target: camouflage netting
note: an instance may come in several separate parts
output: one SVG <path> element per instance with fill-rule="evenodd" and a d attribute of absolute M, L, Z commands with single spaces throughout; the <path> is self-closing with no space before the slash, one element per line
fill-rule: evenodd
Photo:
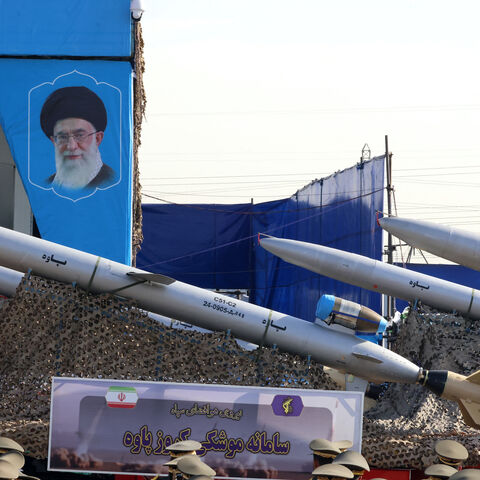
<path fill-rule="evenodd" d="M 417 385 L 392 384 L 373 409 L 367 412 L 364 418 L 363 443 L 362 452 L 371 464 L 391 468 L 401 468 L 407 466 L 411 468 L 423 469 L 435 462 L 433 447 L 438 439 L 451 439 L 462 443 L 469 452 L 468 465 L 480 465 L 480 432 L 465 425 L 458 407 L 455 402 L 442 399 Z M 393 349 L 398 353 L 426 369 L 446 369 L 466 375 L 472 373 L 480 368 L 480 326 L 478 320 L 467 320 L 451 314 L 439 313 L 422 306 L 421 313 L 412 310 L 401 328 Z"/>
<path fill-rule="evenodd" d="M 5 301 L 0 311 L 4 337 L 0 345 L 2 363 L 0 369 L 2 395 L 0 403 L 0 431 L 24 445 L 31 456 L 44 459 L 47 453 L 51 376 L 67 376 L 184 382 L 206 382 L 244 385 L 336 389 L 336 386 L 317 363 L 269 348 L 253 352 L 244 351 L 228 334 L 187 331 L 160 324 L 149 318 L 130 301 L 107 295 L 89 295 L 77 288 L 30 275 L 22 281 L 14 298 Z M 378 468 L 423 468 L 433 462 L 433 443 L 440 438 L 456 439 L 465 445 L 470 453 L 468 465 L 480 465 L 479 432 L 465 426 L 455 404 L 438 398 L 418 386 L 391 385 L 377 404 L 364 418 L 363 453 L 371 465 Z M 412 313 L 402 327 L 394 348 L 401 354 L 427 367 L 446 368 L 459 372 L 471 372 L 479 368 L 478 329 L 459 317 L 427 315 Z"/>
<path fill-rule="evenodd" d="M 136 256 L 140 248 L 143 239 L 142 226 L 141 191 L 138 154 L 141 143 L 141 128 L 146 106 L 146 95 L 143 80 L 143 75 L 145 68 L 145 64 L 143 54 L 144 43 L 143 42 L 141 26 L 140 22 L 136 22 L 134 28 L 135 41 L 134 64 L 135 79 L 134 80 L 134 94 L 133 117 L 134 128 L 133 143 L 133 194 L 132 217 L 133 221 L 132 236 L 132 263 L 135 267 Z"/>
<path fill-rule="evenodd" d="M 267 348 L 252 352 L 245 351 L 226 333 L 203 333 L 181 330 L 163 325 L 149 318 L 130 301 L 107 295 L 93 296 L 71 286 L 32 276 L 21 281 L 14 298 L 5 301 L 0 311 L 3 335 L 0 347 L 0 377 L 2 393 L 0 404 L 0 431 L 22 444 L 32 457 L 47 458 L 51 376 L 72 376 L 90 378 L 134 379 L 138 380 L 232 384 L 262 386 L 296 386 L 305 388 L 332 389 L 337 388 L 331 379 L 323 373 L 321 366 L 306 359 Z"/>

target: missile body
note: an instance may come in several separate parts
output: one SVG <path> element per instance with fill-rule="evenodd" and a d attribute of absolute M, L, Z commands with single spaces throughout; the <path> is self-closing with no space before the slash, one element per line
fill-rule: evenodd
<path fill-rule="evenodd" d="M 322 326 L 177 281 L 159 274 L 153 274 L 73 249 L 6 229 L 0 227 L 0 264 L 21 272 L 31 271 L 36 274 L 52 279 L 69 283 L 75 282 L 81 287 L 91 292 L 109 292 L 136 300 L 140 308 L 211 330 L 230 330 L 234 337 L 261 345 L 276 345 L 282 350 L 301 355 L 309 355 L 319 363 L 373 382 L 381 383 L 387 381 L 406 383 L 416 383 L 422 370 L 406 359 L 380 346 L 326 326 Z"/>
<path fill-rule="evenodd" d="M 445 311 L 457 311 L 472 318 L 480 319 L 480 291 L 468 287 L 385 263 L 366 257 L 332 248 L 293 240 L 270 237 L 263 237 L 260 242 L 261 246 L 270 252 L 288 262 L 328 277 L 350 284 L 389 295 L 409 301 L 421 300 L 426 304 Z"/>
<path fill-rule="evenodd" d="M 20 280 L 21 272 L 29 271 L 48 278 L 69 283 L 75 282 L 89 292 L 108 292 L 128 298 L 135 299 L 141 308 L 204 328 L 223 331 L 230 330 L 235 337 L 261 345 L 276 345 L 282 350 L 301 355 L 309 355 L 323 365 L 347 374 L 345 378 L 354 383 L 351 375 L 373 382 L 421 383 L 441 395 L 458 401 L 466 422 L 476 428 L 480 428 L 480 373 L 465 377 L 452 372 L 436 371 L 425 371 L 408 360 L 376 344 L 336 330 L 328 326 L 322 326 L 180 282 L 160 274 L 153 274 L 76 250 L 0 227 L 0 264 L 17 271 L 0 268 L 0 287 L 13 293 Z"/>
<path fill-rule="evenodd" d="M 395 217 L 384 217 L 378 219 L 378 222 L 383 229 L 414 247 L 431 253 L 440 257 L 476 270 L 480 270 L 480 235 L 463 230 L 424 221 L 413 220 Z"/>
<path fill-rule="evenodd" d="M 11 297 L 15 295 L 16 289 L 20 283 L 24 275 L 20 272 L 16 271 L 0 266 L 0 295 Z"/>
<path fill-rule="evenodd" d="M 15 294 L 18 286 L 22 280 L 24 274 L 20 272 L 16 271 L 0 266 L 0 296 L 13 297 Z M 190 323 L 185 322 L 181 322 L 175 319 L 169 318 L 152 312 L 144 311 L 149 318 L 161 324 L 175 329 L 195 331 L 202 333 L 211 333 L 211 330 L 191 325 Z M 237 343 L 246 350 L 252 350 L 258 347 L 256 345 L 236 338 Z"/>
<path fill-rule="evenodd" d="M 466 300 L 470 297 L 470 306 L 464 311 L 479 318 L 480 310 L 478 299 L 479 292 L 456 284 L 413 272 L 358 255 L 330 248 L 292 240 L 264 237 L 260 242 L 262 247 L 288 262 L 350 284 L 411 300 L 418 298 L 431 305 L 447 309 L 457 308 L 461 312 L 464 304 L 456 300 L 455 296 L 463 292 Z M 466 424 L 474 428 L 480 429 L 480 370 L 467 377 L 445 370 L 422 370 L 418 382 L 444 398 L 457 401 Z M 413 288 L 418 290 L 413 297 L 410 292 Z M 443 294 L 446 298 L 442 299 Z"/>

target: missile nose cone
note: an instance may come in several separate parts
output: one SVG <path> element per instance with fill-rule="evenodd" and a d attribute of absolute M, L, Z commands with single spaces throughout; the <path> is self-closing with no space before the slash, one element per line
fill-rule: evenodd
<path fill-rule="evenodd" d="M 411 245 L 416 246 L 422 250 L 425 246 L 425 239 L 432 235 L 430 234 L 428 229 L 428 225 L 424 222 L 423 223 L 413 220 L 396 217 L 383 217 L 377 220 L 382 229 Z"/>
<path fill-rule="evenodd" d="M 264 249 L 277 256 L 283 258 L 289 254 L 290 250 L 287 240 L 283 239 L 279 239 L 274 237 L 264 237 L 260 239 L 260 244 Z"/>
<path fill-rule="evenodd" d="M 385 217 L 378 218 L 378 223 L 382 229 L 387 230 L 385 231 L 390 232 L 390 230 L 395 224 L 395 222 L 399 219 L 394 217 L 389 217 L 383 216 Z"/>
<path fill-rule="evenodd" d="M 314 255 L 308 245 L 303 242 L 289 239 L 281 239 L 273 237 L 265 237 L 260 240 L 260 245 L 269 252 L 287 262 L 302 267 L 307 268 L 311 265 L 312 255 Z"/>
<path fill-rule="evenodd" d="M 378 224 L 383 228 L 386 223 L 388 223 L 387 220 L 388 222 L 388 217 L 379 217 L 377 220 Z"/>

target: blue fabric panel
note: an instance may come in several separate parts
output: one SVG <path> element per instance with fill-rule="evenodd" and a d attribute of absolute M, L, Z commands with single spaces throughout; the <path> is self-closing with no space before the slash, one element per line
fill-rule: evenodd
<path fill-rule="evenodd" d="M 376 224 L 375 211 L 383 208 L 383 181 L 384 157 L 380 157 L 308 185 L 291 198 L 258 204 L 222 205 L 143 205 L 143 224 L 144 240 L 141 251 L 137 256 L 137 267 L 153 272 L 166 274 L 182 281 L 206 288 L 234 289 L 250 288 L 251 302 L 314 322 L 316 305 L 322 294 L 329 294 L 362 304 L 379 312 L 381 303 L 380 295 L 327 278 L 284 262 L 259 246 L 256 237 L 258 232 L 284 238 L 291 238 L 346 250 L 380 260 L 383 250 L 381 229 Z"/>
<path fill-rule="evenodd" d="M 407 269 L 431 276 L 437 278 L 443 279 L 448 281 L 480 290 L 480 272 L 459 265 L 445 264 L 406 264 Z M 401 312 L 409 303 L 400 299 L 395 299 L 395 308 Z M 400 264 L 396 264 L 399 266 L 404 266 Z"/>
<path fill-rule="evenodd" d="M 125 57 L 130 56 L 132 48 L 130 0 L 70 0 L 66 1 L 50 0 L 23 0 L 19 1 L 0 1 L 0 55 L 28 56 L 26 55 L 83 56 L 107 57 L 120 56 Z"/>
<path fill-rule="evenodd" d="M 314 182 L 289 199 L 275 205 L 263 214 L 254 216 L 254 230 L 282 238 L 287 238 L 320 244 L 381 260 L 382 250 L 382 233 L 376 223 L 375 210 L 383 210 L 384 164 L 384 155 L 315 182 Z M 379 312 L 381 311 L 381 298 L 379 294 L 348 285 L 289 264 L 258 247 L 255 251 L 256 276 L 251 302 L 311 321 L 315 319 L 315 310 L 317 302 L 322 294 L 329 294 L 359 303 Z M 256 210 L 265 209 L 264 204 L 255 206 Z"/>
<path fill-rule="evenodd" d="M 129 62 L 5 59 L 0 59 L 0 70 L 4 73 L 0 77 L 0 122 L 28 196 L 42 238 L 127 264 L 131 263 L 132 183 L 132 74 Z M 107 123 L 99 148 L 102 162 L 113 169 L 112 175 L 97 186 L 78 189 L 68 189 L 54 185 L 49 178 L 56 170 L 55 152 L 57 148 L 41 128 L 40 113 L 48 96 L 59 89 L 74 86 L 86 87 L 100 97 L 106 109 Z"/>
<path fill-rule="evenodd" d="M 137 255 L 137 267 L 145 270 L 170 276 L 184 282 L 210 289 L 233 289 L 248 288 L 250 280 L 250 215 L 251 204 L 223 205 L 169 205 L 145 204 L 142 207 L 143 217 L 143 231 L 144 239 L 141 250 Z"/>

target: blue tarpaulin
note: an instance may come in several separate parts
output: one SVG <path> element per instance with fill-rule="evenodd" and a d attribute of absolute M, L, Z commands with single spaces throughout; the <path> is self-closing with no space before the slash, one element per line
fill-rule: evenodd
<path fill-rule="evenodd" d="M 221 205 L 143 205 L 143 224 L 144 242 L 137 258 L 137 266 L 148 271 L 165 274 L 185 282 L 212 289 L 248 289 L 253 303 L 313 321 L 317 301 L 322 294 L 331 294 L 351 300 L 380 311 L 380 294 L 341 283 L 283 262 L 258 246 L 257 233 L 266 233 L 273 236 L 326 245 L 381 260 L 382 252 L 382 233 L 375 220 L 375 211 L 383 209 L 384 173 L 384 156 L 360 164 L 320 180 L 316 180 L 289 198 L 276 201 L 253 204 Z"/>
<path fill-rule="evenodd" d="M 313 182 L 274 210 L 261 219 L 255 215 L 254 231 L 260 231 L 276 237 L 293 239 L 327 246 L 381 260 L 382 252 L 382 233 L 375 220 L 375 211 L 383 209 L 384 156 L 382 156 L 337 173 L 324 179 Z M 379 294 L 348 285 L 289 264 L 259 247 L 255 249 L 255 282 L 251 297 L 251 302 L 288 314 L 313 321 L 317 302 L 322 294 L 330 294 L 360 303 L 379 312 L 381 307 L 381 299 Z"/>
<path fill-rule="evenodd" d="M 251 250 L 250 228 L 251 216 L 251 204 L 221 205 L 200 204 L 196 205 L 171 205 L 143 204 L 142 208 L 143 216 L 143 233 L 144 239 L 141 250 L 137 255 L 137 267 L 153 272 L 166 274 L 178 280 L 205 288 L 220 289 L 246 289 L 250 287 L 249 257 Z"/>
<path fill-rule="evenodd" d="M 56 0 L 32 0 L 10 1 L 0 1 L 0 54 L 14 56 L 46 56 L 119 57 L 127 57 L 131 55 L 132 46 L 130 0 L 69 0 L 63 3 Z"/>

